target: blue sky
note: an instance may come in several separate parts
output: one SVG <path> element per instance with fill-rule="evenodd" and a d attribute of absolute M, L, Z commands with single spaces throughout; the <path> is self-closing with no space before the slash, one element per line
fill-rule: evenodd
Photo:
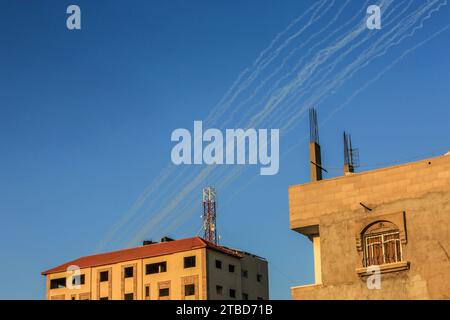
<path fill-rule="evenodd" d="M 45 283 L 41 271 L 80 256 L 137 244 L 136 235 L 156 239 L 165 234 L 177 238 L 196 235 L 201 225 L 201 188 L 209 184 L 218 185 L 218 228 L 222 244 L 243 249 L 269 259 L 271 299 L 290 299 L 289 286 L 313 283 L 312 246 L 306 238 L 289 230 L 287 186 L 309 181 L 309 170 L 306 137 L 308 133 L 307 118 L 298 117 L 282 136 L 280 142 L 280 172 L 274 176 L 260 176 L 256 166 L 247 166 L 234 178 L 235 166 L 221 167 L 192 187 L 174 207 L 168 207 L 205 167 L 195 166 L 173 168 L 168 179 L 156 184 L 155 179 L 170 164 L 171 132 L 178 127 L 192 130 L 193 120 L 205 120 L 242 71 L 253 64 L 261 53 L 289 24 L 312 6 L 315 1 L 223 1 L 219 0 L 177 1 L 54 1 L 1 1 L 0 22 L 0 204 L 1 232 L 0 299 L 41 299 L 45 297 Z M 432 37 L 449 24 L 450 9 L 444 0 L 437 1 L 427 12 L 439 7 L 419 28 L 420 19 L 404 33 L 416 30 L 330 90 L 333 94 L 320 101 L 311 100 L 325 82 L 363 55 L 363 51 L 396 26 L 401 29 L 401 19 L 421 6 L 423 1 L 398 1 L 384 12 L 381 19 L 391 11 L 381 30 L 363 32 L 379 32 L 345 58 L 309 91 L 301 87 L 292 91 L 292 99 L 302 92 L 306 95 L 291 106 L 282 104 L 260 124 L 260 128 L 280 128 L 311 101 L 318 110 L 320 123 L 341 106 L 346 105 L 320 127 L 320 136 L 325 166 L 329 169 L 328 177 L 340 175 L 342 164 L 342 130 L 348 130 L 360 152 L 360 171 L 450 152 L 449 132 L 450 33 L 448 29 Z M 320 17 L 277 56 L 260 77 L 271 74 L 285 58 L 290 58 L 272 80 L 286 76 L 303 57 L 305 64 L 321 49 L 307 50 L 335 31 L 329 42 L 349 33 L 365 15 L 358 16 L 364 2 L 334 2 L 329 0 L 317 12 Z M 230 109 L 212 125 L 234 128 L 263 108 L 265 88 L 247 105 L 245 100 L 262 78 L 256 78 L 253 87 L 236 99 Z M 68 31 L 65 25 L 67 5 L 77 3 L 82 10 L 82 31 Z M 145 189 L 152 185 L 157 187 L 131 217 L 129 210 Z M 309 16 L 305 17 L 280 37 L 274 48 L 304 27 Z M 319 69 L 307 79 L 321 79 Z M 165 219 L 157 220 L 158 212 L 167 212 Z M 363 87 L 362 91 L 347 103 L 347 99 Z M 353 16 L 356 24 L 343 25 Z M 319 31 L 334 19 L 328 30 Z M 339 52 L 326 63 L 340 58 Z M 131 219 L 120 224 L 124 216 Z M 150 221 L 152 228 L 143 227 Z"/>

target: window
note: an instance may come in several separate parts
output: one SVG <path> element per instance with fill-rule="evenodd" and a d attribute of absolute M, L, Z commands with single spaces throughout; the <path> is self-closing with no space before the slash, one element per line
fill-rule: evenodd
<path fill-rule="evenodd" d="M 402 260 L 400 233 L 393 224 L 386 222 L 379 222 L 369 227 L 363 235 L 364 265 L 366 267 L 374 265 L 379 265 L 398 262 Z"/>
<path fill-rule="evenodd" d="M 145 288 L 145 298 L 148 300 L 150 297 L 150 285 L 146 285 Z"/>
<path fill-rule="evenodd" d="M 157 286 L 158 298 L 160 300 L 169 300 L 170 298 L 170 290 L 171 282 L 169 279 L 168 281 L 164 281 L 158 282 Z M 180 291 L 182 291 L 181 289 Z"/>
<path fill-rule="evenodd" d="M 169 293 L 169 288 L 160 288 L 159 291 L 159 297 L 168 297 L 170 292 Z"/>
<path fill-rule="evenodd" d="M 242 300 L 249 300 L 249 297 L 247 293 L 243 293 L 242 296 Z"/>
<path fill-rule="evenodd" d="M 229 295 L 231 298 L 235 298 L 236 296 L 236 290 L 234 289 L 230 289 L 229 291 Z"/>
<path fill-rule="evenodd" d="M 242 277 L 244 278 L 248 278 L 248 271 L 244 269 L 242 269 L 241 274 Z"/>
<path fill-rule="evenodd" d="M 167 263 L 165 262 L 162 262 L 158 263 L 146 264 L 146 274 L 153 274 L 157 273 L 166 272 L 167 270 Z"/>
<path fill-rule="evenodd" d="M 215 264 L 217 269 L 222 269 L 222 261 L 218 260 L 215 260 Z"/>
<path fill-rule="evenodd" d="M 90 293 L 80 293 L 79 296 L 79 300 L 90 300 Z"/>
<path fill-rule="evenodd" d="M 100 273 L 100 282 L 105 282 L 109 280 L 109 272 L 107 271 L 103 271 L 101 272 Z"/>
<path fill-rule="evenodd" d="M 134 297 L 133 293 L 127 293 L 125 294 L 124 295 L 124 300 L 133 300 L 134 298 Z"/>
<path fill-rule="evenodd" d="M 60 278 L 52 279 L 50 282 L 50 289 L 54 289 L 65 288 L 66 286 L 66 278 L 64 277 L 65 278 Z"/>
<path fill-rule="evenodd" d="M 216 286 L 216 291 L 217 295 L 222 295 L 223 293 L 223 287 L 219 285 Z"/>
<path fill-rule="evenodd" d="M 83 274 L 79 275 L 74 275 L 72 278 L 72 284 L 73 286 L 80 285 L 84 285 L 85 283 L 85 275 Z"/>
<path fill-rule="evenodd" d="M 193 284 L 187 284 L 189 285 L 185 285 L 185 296 L 190 296 L 195 295 L 195 285 Z"/>
<path fill-rule="evenodd" d="M 262 275 L 261 274 L 257 274 L 257 281 L 260 282 L 262 281 Z"/>
<path fill-rule="evenodd" d="M 235 266 L 233 264 L 229 264 L 229 271 L 230 273 L 234 273 L 235 271 Z"/>
<path fill-rule="evenodd" d="M 184 268 L 191 268 L 196 266 L 196 257 L 194 256 L 190 256 L 188 257 L 184 257 Z"/>
<path fill-rule="evenodd" d="M 129 267 L 124 268 L 124 277 L 127 278 L 132 278 L 134 273 L 134 268 L 131 266 Z"/>
<path fill-rule="evenodd" d="M 107 297 L 100 297 L 99 300 L 109 300 L 109 298 Z"/>

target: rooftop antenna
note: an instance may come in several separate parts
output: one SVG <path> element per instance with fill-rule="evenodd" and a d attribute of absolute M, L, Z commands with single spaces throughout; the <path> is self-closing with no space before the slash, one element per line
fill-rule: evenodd
<path fill-rule="evenodd" d="M 322 180 L 322 171 L 328 172 L 322 167 L 321 156 L 321 150 L 319 142 L 319 133 L 318 128 L 317 113 L 314 107 L 309 109 L 310 133 L 310 142 L 309 146 L 310 162 L 310 171 L 311 181 L 317 181 Z"/>
<path fill-rule="evenodd" d="M 203 219 L 204 239 L 215 244 L 218 244 L 216 224 L 216 190 L 212 187 L 205 187 L 203 190 L 202 202 L 203 206 L 203 213 L 202 217 Z"/>
<path fill-rule="evenodd" d="M 344 174 L 347 174 L 354 173 L 356 167 L 359 167 L 359 150 L 355 148 L 352 147 L 351 135 L 344 131 L 343 137 L 344 141 Z"/>

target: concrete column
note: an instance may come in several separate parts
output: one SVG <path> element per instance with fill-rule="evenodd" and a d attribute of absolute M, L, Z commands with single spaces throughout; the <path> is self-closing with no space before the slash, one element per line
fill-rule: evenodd
<path fill-rule="evenodd" d="M 311 142 L 309 146 L 310 162 L 310 173 L 311 181 L 317 181 L 322 180 L 322 170 L 320 167 L 322 166 L 321 159 L 321 152 L 320 145 L 314 142 Z"/>
<path fill-rule="evenodd" d="M 314 266 L 315 280 L 315 284 L 322 284 L 322 279 L 321 258 L 320 237 L 321 236 L 317 235 L 313 236 L 313 240 L 314 260 Z"/>

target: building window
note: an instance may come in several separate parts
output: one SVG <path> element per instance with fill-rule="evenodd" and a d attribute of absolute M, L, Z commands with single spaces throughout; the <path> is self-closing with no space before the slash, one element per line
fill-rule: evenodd
<path fill-rule="evenodd" d="M 248 271 L 244 269 L 242 269 L 241 274 L 242 277 L 244 278 L 248 278 Z"/>
<path fill-rule="evenodd" d="M 223 293 L 223 287 L 219 285 L 216 286 L 216 291 L 217 295 L 222 295 Z"/>
<path fill-rule="evenodd" d="M 80 285 L 84 285 L 85 283 L 85 275 L 83 274 L 79 275 L 74 275 L 72 278 L 72 285 L 75 286 Z"/>
<path fill-rule="evenodd" d="M 65 288 L 66 286 L 66 279 L 64 276 L 63 278 L 59 278 L 53 279 L 50 281 L 50 289 L 54 289 Z"/>
<path fill-rule="evenodd" d="M 169 280 L 167 281 L 158 282 L 157 288 L 158 299 L 161 300 L 169 300 L 170 298 L 170 291 L 171 281 Z M 181 289 L 180 291 L 182 291 Z"/>
<path fill-rule="evenodd" d="M 362 238 L 363 242 L 364 260 L 364 267 L 368 267 L 374 265 L 379 265 L 398 262 L 402 261 L 402 250 L 399 230 L 392 223 L 386 222 L 379 222 L 370 226 L 363 234 Z"/>
<path fill-rule="evenodd" d="M 162 262 L 158 263 L 146 264 L 146 274 L 152 274 L 166 272 L 167 270 L 167 263 L 166 262 Z"/>
<path fill-rule="evenodd" d="M 196 257 L 194 256 L 190 256 L 188 257 L 184 257 L 184 268 L 191 268 L 196 266 Z"/>
<path fill-rule="evenodd" d="M 222 261 L 218 260 L 215 260 L 215 264 L 217 269 L 222 269 Z"/>
<path fill-rule="evenodd" d="M 149 300 L 150 296 L 150 285 L 146 285 L 145 288 L 145 296 L 146 300 Z"/>
<path fill-rule="evenodd" d="M 170 293 L 169 288 L 160 288 L 159 291 L 159 297 L 168 297 Z"/>
<path fill-rule="evenodd" d="M 365 265 L 367 267 L 373 265 L 380 265 L 390 263 L 401 262 L 401 248 L 400 235 L 398 231 L 395 232 L 390 232 L 378 234 L 372 234 L 364 236 Z"/>
<path fill-rule="evenodd" d="M 124 295 L 124 300 L 133 300 L 134 298 L 134 297 L 133 293 L 127 293 L 125 294 Z"/>
<path fill-rule="evenodd" d="M 185 296 L 191 296 L 195 295 L 195 285 L 193 284 L 189 284 L 184 286 L 185 290 Z"/>
<path fill-rule="evenodd" d="M 249 300 L 249 297 L 247 293 L 243 293 L 242 296 L 242 300 Z"/>
<path fill-rule="evenodd" d="M 236 296 L 236 290 L 234 289 L 229 289 L 229 295 L 231 298 L 235 298 Z"/>
<path fill-rule="evenodd" d="M 100 297 L 99 300 L 109 300 L 109 298 L 107 297 Z"/>
<path fill-rule="evenodd" d="M 80 293 L 79 296 L 79 300 L 90 300 L 90 293 Z"/>
<path fill-rule="evenodd" d="M 261 282 L 262 280 L 262 275 L 261 274 L 257 274 L 257 282 Z"/>
<path fill-rule="evenodd" d="M 124 277 L 127 278 L 132 278 L 134 274 L 134 268 L 131 266 L 129 267 L 124 268 Z"/>
<path fill-rule="evenodd" d="M 107 271 L 103 271 L 101 272 L 100 273 L 100 282 L 105 282 L 109 280 L 109 272 Z"/>
<path fill-rule="evenodd" d="M 230 273 L 234 273 L 235 271 L 235 265 L 231 264 L 229 264 L 229 271 Z"/>

